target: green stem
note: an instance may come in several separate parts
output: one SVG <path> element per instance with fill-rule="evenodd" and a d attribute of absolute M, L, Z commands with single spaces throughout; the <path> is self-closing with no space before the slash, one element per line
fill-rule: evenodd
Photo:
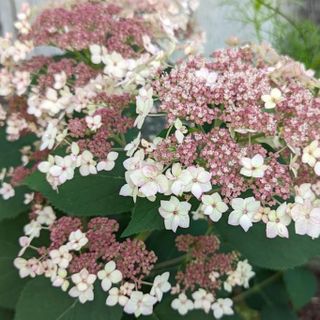
<path fill-rule="evenodd" d="M 168 115 L 165 113 L 150 113 L 146 116 L 151 117 L 164 117 Z"/>
<path fill-rule="evenodd" d="M 113 136 L 111 136 L 110 139 L 111 139 L 118 143 L 120 146 L 125 147 L 126 144 L 125 143 L 122 138 L 119 137 L 115 135 Z"/>
<path fill-rule="evenodd" d="M 145 241 L 151 234 L 153 232 L 148 231 L 147 232 L 143 232 L 137 235 L 135 239 L 142 240 L 140 241 Z"/>
<path fill-rule="evenodd" d="M 166 137 L 164 138 L 168 138 L 171 132 L 171 130 L 172 130 L 174 125 L 171 125 L 168 129 L 167 134 L 166 132 Z"/>
<path fill-rule="evenodd" d="M 283 273 L 280 271 L 279 271 L 263 281 L 255 285 L 248 290 L 239 294 L 232 298 L 234 302 L 239 302 L 254 294 L 259 292 L 263 290 L 262 289 L 268 286 L 272 283 L 277 280 L 281 277 Z"/>
<path fill-rule="evenodd" d="M 165 268 L 174 266 L 183 262 L 187 259 L 187 255 L 182 255 L 184 256 L 180 256 L 173 259 L 169 260 L 156 264 L 153 270 L 153 271 L 163 269 Z"/>
<path fill-rule="evenodd" d="M 270 10 L 274 12 L 285 20 L 290 24 L 291 24 L 294 29 L 296 29 L 296 30 L 304 42 L 305 44 L 306 42 L 305 36 L 304 34 L 292 18 L 288 16 L 280 10 L 277 8 L 276 8 L 262 0 L 260 0 L 260 4 Z"/>

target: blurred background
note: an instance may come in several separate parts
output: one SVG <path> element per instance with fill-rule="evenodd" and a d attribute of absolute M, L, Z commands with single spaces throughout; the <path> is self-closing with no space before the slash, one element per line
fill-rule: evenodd
<path fill-rule="evenodd" d="M 319 32 L 316 37 L 314 33 L 319 31 L 318 26 L 320 22 L 320 0 L 200 0 L 200 7 L 197 14 L 197 21 L 207 33 L 207 42 L 205 48 L 205 53 L 209 54 L 215 49 L 225 46 L 225 40 L 232 36 L 237 36 L 243 41 L 251 41 L 264 40 L 275 44 L 281 35 L 286 39 L 289 33 L 291 40 L 295 37 L 293 45 L 297 46 L 304 39 L 299 39 L 299 33 L 296 27 L 301 28 L 301 32 L 305 34 L 309 42 L 309 46 L 306 50 L 316 42 L 320 43 L 320 37 Z M 13 21 L 21 5 L 26 0 L 0 0 L 0 34 L 7 32 L 13 32 Z M 47 0 L 27 0 L 32 5 L 44 4 Z M 282 46 L 288 45 L 279 41 Z M 288 48 L 289 52 L 293 48 Z"/>
<path fill-rule="evenodd" d="M 237 37 L 241 42 L 252 41 L 250 42 L 265 41 L 271 43 L 277 50 L 294 58 L 304 63 L 308 69 L 310 68 L 315 70 L 318 76 L 320 71 L 320 0 L 200 0 L 200 6 L 196 17 L 198 22 L 207 35 L 207 39 L 204 50 L 204 54 L 208 55 L 214 50 L 225 46 L 225 41 L 231 37 Z M 13 23 L 17 11 L 25 0 L 0 0 L 0 35 L 9 32 L 14 32 Z M 48 0 L 27 0 L 32 5 L 44 4 Z"/>

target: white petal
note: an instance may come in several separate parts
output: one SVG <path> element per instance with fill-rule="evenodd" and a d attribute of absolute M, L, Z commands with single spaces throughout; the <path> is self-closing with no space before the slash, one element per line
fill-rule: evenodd
<path fill-rule="evenodd" d="M 315 172 L 317 176 L 320 176 L 320 162 L 317 162 L 314 168 Z"/>
<path fill-rule="evenodd" d="M 278 234 L 277 224 L 274 222 L 268 222 L 266 228 L 266 236 L 269 238 L 275 238 Z"/>
<path fill-rule="evenodd" d="M 221 219 L 222 215 L 222 213 L 221 213 L 216 210 L 214 210 L 214 211 L 209 217 L 213 222 L 217 222 Z"/>
<path fill-rule="evenodd" d="M 117 283 L 121 281 L 122 279 L 122 273 L 118 270 L 113 271 L 110 275 L 110 279 L 112 282 L 113 283 Z"/>
<path fill-rule="evenodd" d="M 258 167 L 262 166 L 264 162 L 264 158 L 259 154 L 255 155 L 252 159 L 252 164 L 254 167 Z"/>
<path fill-rule="evenodd" d="M 243 214 L 239 211 L 232 211 L 229 216 L 228 219 L 228 224 L 235 226 L 239 225 L 239 221 L 242 215 Z"/>
<path fill-rule="evenodd" d="M 199 183 L 194 183 L 192 186 L 191 191 L 194 196 L 198 199 L 200 198 L 203 192 L 201 187 Z"/>
<path fill-rule="evenodd" d="M 116 269 L 116 265 L 114 261 L 111 261 L 106 264 L 104 269 L 108 274 L 112 272 Z"/>
<path fill-rule="evenodd" d="M 118 302 L 118 297 L 114 295 L 109 295 L 106 300 L 106 305 L 111 306 L 115 306 Z"/>
<path fill-rule="evenodd" d="M 106 278 L 102 280 L 101 285 L 102 289 L 106 292 L 110 290 L 109 289 L 112 287 L 112 283 L 109 278 Z"/>
<path fill-rule="evenodd" d="M 251 220 L 250 219 L 248 215 L 242 215 L 240 218 L 239 223 L 242 228 L 247 232 L 252 225 L 253 225 Z"/>

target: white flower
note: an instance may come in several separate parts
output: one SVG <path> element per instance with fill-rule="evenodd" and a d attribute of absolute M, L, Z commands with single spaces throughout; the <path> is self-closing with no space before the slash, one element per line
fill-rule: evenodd
<path fill-rule="evenodd" d="M 238 274 L 237 285 L 242 286 L 245 288 L 249 288 L 249 280 L 253 277 L 255 276 L 255 272 L 253 271 L 252 267 L 248 262 L 247 260 L 243 260 L 238 262 L 237 267 L 235 272 Z"/>
<path fill-rule="evenodd" d="M 81 154 L 80 158 L 80 162 L 81 162 L 79 170 L 81 175 L 83 176 L 87 176 L 91 174 L 97 174 L 96 163 L 97 162 L 93 159 L 93 155 L 90 151 L 86 150 Z"/>
<path fill-rule="evenodd" d="M 295 186 L 295 203 L 299 203 L 302 204 L 306 201 L 310 201 L 312 202 L 316 199 L 316 195 L 314 193 L 312 189 L 312 185 L 309 183 L 304 183 L 299 186 Z"/>
<path fill-rule="evenodd" d="M 12 80 L 12 84 L 15 86 L 17 93 L 18 96 L 20 96 L 24 94 L 27 90 L 29 85 L 30 85 L 31 81 L 30 73 L 26 71 L 16 71 Z"/>
<path fill-rule="evenodd" d="M 184 293 L 181 293 L 178 297 L 172 301 L 171 306 L 175 311 L 176 309 L 181 316 L 185 315 L 190 311 L 194 309 L 194 305 L 192 301 L 189 299 L 187 297 Z"/>
<path fill-rule="evenodd" d="M 94 116 L 86 116 L 85 119 L 87 126 L 90 130 L 94 132 L 102 126 L 102 119 L 101 115 L 96 115 Z"/>
<path fill-rule="evenodd" d="M 201 68 L 201 69 L 196 71 L 195 73 L 196 77 L 200 78 L 201 79 L 206 81 L 206 85 L 209 87 L 213 87 L 216 83 L 218 75 L 216 72 L 211 72 L 206 68 Z"/>
<path fill-rule="evenodd" d="M 109 294 L 106 300 L 106 305 L 110 306 L 114 306 L 117 304 L 122 305 L 120 306 L 125 306 L 129 299 L 122 291 L 121 288 L 114 287 L 110 289 L 108 293 Z"/>
<path fill-rule="evenodd" d="M 74 298 L 78 297 L 80 302 L 82 304 L 88 301 L 93 301 L 94 299 L 93 285 L 96 279 L 96 275 L 92 274 L 89 273 L 87 269 L 82 269 L 80 273 L 72 274 L 71 278 L 75 286 L 69 290 L 69 295 Z"/>
<path fill-rule="evenodd" d="M 240 225 L 246 232 L 252 225 L 252 223 L 254 219 L 254 217 L 260 208 L 260 202 L 255 200 L 253 197 L 251 197 L 244 199 L 240 198 L 236 198 L 231 201 L 231 205 L 234 210 L 230 214 L 228 219 L 228 223 L 235 226 Z"/>
<path fill-rule="evenodd" d="M 200 198 L 202 194 L 211 190 L 212 186 L 210 181 L 211 179 L 212 174 L 208 172 L 203 168 L 201 167 L 191 166 L 186 169 L 190 172 L 190 173 L 192 177 L 192 181 L 191 182 L 188 186 L 186 191 L 191 191 L 192 194 L 198 199 Z"/>
<path fill-rule="evenodd" d="M 143 292 L 139 291 L 133 291 L 131 294 L 129 301 L 127 303 L 124 308 L 124 311 L 129 314 L 134 314 L 137 318 L 141 315 L 151 315 L 153 311 L 153 307 L 154 305 L 157 301 L 157 299 L 149 294 L 144 294 Z"/>
<path fill-rule="evenodd" d="M 40 264 L 38 260 L 34 258 L 27 260 L 19 257 L 14 260 L 14 265 L 19 271 L 19 275 L 21 278 L 25 278 L 29 276 L 33 278 L 36 277 L 37 274 L 41 274 L 41 268 Z"/>
<path fill-rule="evenodd" d="M 15 196 L 15 192 L 14 188 L 10 184 L 3 182 L 1 187 L 0 190 L 0 194 L 4 200 L 7 200 Z"/>
<path fill-rule="evenodd" d="M 191 208 L 191 204 L 187 202 L 180 202 L 178 198 L 172 196 L 169 201 L 162 200 L 159 210 L 160 215 L 165 219 L 164 222 L 166 230 L 173 230 L 175 233 L 178 227 L 184 228 L 188 228 L 190 224 L 190 218 L 188 214 Z"/>
<path fill-rule="evenodd" d="M 63 71 L 59 72 L 61 73 L 55 74 L 54 75 L 54 89 L 59 90 L 63 88 L 66 84 L 67 80 L 67 76 L 65 72 Z"/>
<path fill-rule="evenodd" d="M 54 167 L 55 158 L 51 155 L 49 155 L 47 161 L 43 161 L 39 163 L 38 168 L 40 172 L 45 173 L 49 173 L 49 172 L 53 165 Z"/>
<path fill-rule="evenodd" d="M 35 220 L 31 220 L 30 223 L 24 226 L 24 231 L 25 235 L 30 236 L 32 238 L 36 238 L 40 236 L 41 226 L 41 224 L 37 221 Z"/>
<path fill-rule="evenodd" d="M 192 211 L 191 214 L 192 214 L 192 218 L 194 221 L 201 220 L 201 219 L 205 220 L 207 219 L 205 215 L 201 209 L 201 207 L 200 205 L 196 211 Z"/>
<path fill-rule="evenodd" d="M 31 193 L 26 193 L 24 196 L 24 204 L 27 205 L 29 204 L 33 201 L 34 197 L 34 193 L 33 192 Z"/>
<path fill-rule="evenodd" d="M 49 114 L 56 115 L 59 111 L 63 109 L 63 107 L 61 103 L 59 101 L 58 92 L 55 90 L 51 88 L 48 88 L 46 92 L 46 97 L 40 104 L 40 109 L 45 111 L 49 113 Z"/>
<path fill-rule="evenodd" d="M 306 234 L 313 238 L 318 238 L 320 234 L 320 207 L 314 207 L 310 201 L 306 201 L 302 204 L 296 204 L 292 207 L 291 212 L 292 219 L 295 221 L 295 230 L 296 234 L 302 235 Z"/>
<path fill-rule="evenodd" d="M 213 271 L 209 274 L 209 278 L 212 282 L 216 282 L 217 280 L 220 276 L 221 275 L 217 272 Z"/>
<path fill-rule="evenodd" d="M 89 48 L 91 55 L 91 62 L 94 64 L 98 64 L 102 63 L 103 57 L 107 52 L 106 48 L 96 44 L 92 45 L 91 44 Z"/>
<path fill-rule="evenodd" d="M 172 166 L 171 171 L 169 168 L 166 172 L 166 175 L 169 180 L 171 183 L 170 189 L 172 193 L 178 196 L 182 194 L 186 189 L 187 187 L 191 182 L 193 178 L 189 170 L 183 170 L 180 163 L 174 163 Z"/>
<path fill-rule="evenodd" d="M 212 306 L 213 314 L 216 319 L 220 319 L 222 316 L 227 315 L 233 315 L 234 313 L 232 308 L 233 304 L 233 301 L 229 298 L 224 298 L 226 299 L 219 298 Z"/>
<path fill-rule="evenodd" d="M 161 301 L 163 296 L 163 293 L 169 292 L 171 288 L 171 284 L 168 282 L 170 274 L 169 272 L 166 272 L 161 275 L 156 276 L 153 282 L 153 285 L 150 292 L 151 295 L 156 297 L 159 300 L 157 301 Z"/>
<path fill-rule="evenodd" d="M 64 183 L 68 180 L 72 180 L 74 176 L 74 164 L 71 157 L 69 156 L 62 157 L 60 156 L 55 156 L 54 159 L 55 164 L 49 168 L 49 174 L 58 180 L 60 184 Z"/>
<path fill-rule="evenodd" d="M 281 101 L 282 99 L 282 94 L 280 90 L 276 88 L 273 88 L 270 93 L 269 95 L 262 95 L 261 99 L 265 102 L 265 105 L 264 105 L 266 109 L 273 109 L 276 107 L 277 103 Z"/>
<path fill-rule="evenodd" d="M 315 172 L 317 176 L 320 176 L 320 161 L 318 161 L 315 166 L 314 169 Z"/>
<path fill-rule="evenodd" d="M 250 279 L 255 275 L 255 271 L 254 273 L 252 267 L 247 260 L 243 260 L 245 261 L 239 261 L 237 264 L 237 269 L 228 273 L 228 277 L 224 283 L 224 289 L 229 292 L 231 292 L 233 287 L 238 286 L 243 286 L 244 288 L 248 288 Z"/>
<path fill-rule="evenodd" d="M 65 244 L 58 249 L 51 250 L 49 253 L 49 255 L 53 263 L 59 266 L 60 268 L 65 269 L 69 266 L 70 261 L 72 260 L 72 256 L 69 251 L 68 247 Z"/>
<path fill-rule="evenodd" d="M 106 304 L 110 306 L 114 306 L 118 304 L 124 307 L 127 303 L 129 299 L 128 296 L 130 296 L 135 286 L 133 283 L 129 283 L 127 282 L 118 288 L 114 287 L 110 289 L 108 293 L 109 295 L 106 301 Z"/>
<path fill-rule="evenodd" d="M 207 313 L 209 313 L 212 304 L 214 300 L 214 296 L 210 293 L 209 293 L 205 290 L 201 288 L 199 290 L 195 291 L 192 295 L 193 299 L 195 300 L 194 303 L 194 309 L 202 309 Z"/>
<path fill-rule="evenodd" d="M 122 273 L 118 270 L 116 269 L 116 265 L 114 261 L 110 261 L 105 265 L 104 270 L 99 271 L 98 273 L 98 277 L 101 281 L 102 279 L 101 285 L 102 289 L 106 292 L 111 288 L 113 283 L 114 284 L 119 283 L 122 279 Z"/>
<path fill-rule="evenodd" d="M 241 169 L 240 173 L 243 175 L 248 177 L 261 178 L 265 175 L 264 174 L 265 170 L 269 167 L 266 165 L 264 165 L 264 159 L 259 153 L 252 158 L 253 159 L 245 157 L 241 158 L 241 163 L 243 167 Z"/>
<path fill-rule="evenodd" d="M 18 254 L 18 257 L 21 257 L 29 247 L 33 239 L 34 238 L 30 238 L 26 236 L 23 236 L 19 238 L 19 243 L 21 247 L 21 249 Z"/>
<path fill-rule="evenodd" d="M 163 141 L 163 138 L 159 137 L 155 137 L 152 141 L 153 142 L 150 142 L 144 139 L 141 140 L 141 144 L 145 151 L 149 153 L 157 149 L 158 144 L 162 141 Z"/>
<path fill-rule="evenodd" d="M 68 129 L 64 129 L 61 133 L 57 134 L 56 138 L 55 138 L 57 142 L 58 144 L 59 142 L 59 144 L 63 142 L 66 137 L 68 133 Z M 75 143 L 74 141 L 72 144 Z"/>
<path fill-rule="evenodd" d="M 47 206 L 42 208 L 41 209 L 36 211 L 37 217 L 37 219 L 36 219 L 41 225 L 45 225 L 50 226 L 53 224 L 56 219 L 56 216 L 51 206 Z"/>
<path fill-rule="evenodd" d="M 222 216 L 222 214 L 228 210 L 228 206 L 222 201 L 221 196 L 217 193 L 215 193 L 211 195 L 203 195 L 201 199 L 202 201 L 201 209 L 199 209 L 213 221 L 216 222 L 220 220 Z"/>
<path fill-rule="evenodd" d="M 165 175 L 162 174 L 162 170 L 163 166 L 162 165 L 152 161 L 148 161 L 150 162 L 145 162 L 141 164 L 141 168 L 128 172 L 128 178 L 132 181 L 133 185 L 139 188 L 139 192 L 146 197 L 154 196 L 158 193 L 165 193 L 168 188 L 168 181 Z"/>
<path fill-rule="evenodd" d="M 176 130 L 175 132 L 175 136 L 179 144 L 181 144 L 183 142 L 184 138 L 184 133 L 185 135 L 188 131 L 187 128 L 183 125 L 180 119 L 176 119 L 174 123 L 174 126 Z"/>
<path fill-rule="evenodd" d="M 137 149 L 140 143 L 141 136 L 141 132 L 139 132 L 138 136 L 131 142 L 125 146 L 124 150 L 128 152 L 125 154 L 131 158 Z"/>
<path fill-rule="evenodd" d="M 128 62 L 128 61 L 123 58 L 119 53 L 113 52 L 111 54 L 107 54 L 103 56 L 103 61 L 105 65 L 104 72 L 106 74 L 111 77 L 113 77 L 117 79 L 121 79 L 125 77 L 129 67 Z"/>
<path fill-rule="evenodd" d="M 67 244 L 67 248 L 70 250 L 80 251 L 82 247 L 83 247 L 88 243 L 88 239 L 84 233 L 79 229 L 78 230 L 71 232 L 69 236 L 69 240 Z"/>
<path fill-rule="evenodd" d="M 42 261 L 42 266 L 44 274 L 44 276 L 51 279 L 56 276 L 58 268 L 56 264 L 50 259 L 49 259 Z"/>
<path fill-rule="evenodd" d="M 21 11 L 17 14 L 17 19 L 18 21 L 14 24 L 20 34 L 27 35 L 31 29 L 28 19 L 30 17 L 31 11 L 30 7 L 28 3 L 22 3 L 21 7 Z"/>
<path fill-rule="evenodd" d="M 135 126 L 139 129 L 141 129 L 143 124 L 146 117 L 150 112 L 153 106 L 153 101 L 152 97 L 153 93 L 153 89 L 151 88 L 148 89 L 142 88 L 139 90 L 139 94 L 136 98 L 136 112 L 138 115 L 136 119 L 135 118 L 134 126 Z"/>
<path fill-rule="evenodd" d="M 320 145 L 318 141 L 316 140 L 315 139 L 312 143 L 303 149 L 302 162 L 307 164 L 312 167 L 314 167 L 319 159 L 320 159 Z"/>
<path fill-rule="evenodd" d="M 112 151 L 108 153 L 107 158 L 106 160 L 102 161 L 100 161 L 97 165 L 97 171 L 110 171 L 114 168 L 115 164 L 115 161 L 118 157 L 119 156 L 117 152 L 114 152 Z"/>
<path fill-rule="evenodd" d="M 288 204 L 284 203 L 278 207 L 276 211 L 272 210 L 268 215 L 268 220 L 266 227 L 266 234 L 268 238 L 274 238 L 277 236 L 288 238 L 289 236 L 287 227 L 290 223 L 291 222 L 291 218 L 287 213 L 287 205 Z"/>
<path fill-rule="evenodd" d="M 55 287 L 61 287 L 61 289 L 65 292 L 66 292 L 70 284 L 68 280 L 66 280 L 67 276 L 68 275 L 66 270 L 60 268 L 56 274 L 57 275 L 52 276 L 51 279 L 52 285 Z"/>
<path fill-rule="evenodd" d="M 123 166 L 127 169 L 125 170 L 132 171 L 140 168 L 143 166 L 145 154 L 143 149 L 139 149 L 138 151 L 134 153 L 133 157 L 127 159 L 123 162 Z"/>

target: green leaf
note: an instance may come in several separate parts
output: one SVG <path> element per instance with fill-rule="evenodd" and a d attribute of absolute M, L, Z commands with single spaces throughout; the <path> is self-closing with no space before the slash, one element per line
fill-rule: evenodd
<path fill-rule="evenodd" d="M 17 269 L 13 266 L 13 262 L 17 254 L 20 249 L 18 242 L 18 237 L 22 234 L 23 226 L 26 221 L 25 217 L 18 217 L 20 218 L 10 220 L 6 220 L 0 223 L 0 271 L 1 269 L 0 278 L 0 306 L 4 308 L 13 309 L 14 308 L 19 297 L 21 291 L 28 280 L 24 279 L 20 279 Z"/>
<path fill-rule="evenodd" d="M 7 200 L 4 200 L 1 196 L 0 199 L 0 221 L 6 218 L 13 218 L 26 211 L 28 207 L 24 203 L 24 194 L 28 192 L 28 188 L 24 187 L 18 187 L 16 188 L 15 189 L 15 196 Z"/>
<path fill-rule="evenodd" d="M 105 303 L 106 296 L 100 288 L 95 288 L 95 298 L 93 302 L 89 302 L 82 304 L 75 299 L 70 297 L 67 292 L 62 292 L 59 288 L 55 288 L 51 285 L 50 280 L 40 277 L 29 282 L 23 291 L 17 305 L 16 310 L 15 320 L 88 320 L 120 320 L 122 316 L 122 308 L 118 306 L 114 307 L 107 307 Z"/>
<path fill-rule="evenodd" d="M 284 273 L 284 279 L 287 289 L 289 295 L 292 303 L 295 309 L 298 310 L 310 301 L 312 297 L 316 294 L 317 288 L 317 280 L 315 276 L 312 272 L 305 268 L 301 267 L 296 269 L 288 270 Z"/>
<path fill-rule="evenodd" d="M 227 214 L 219 222 L 215 224 L 215 230 L 217 230 L 223 240 L 237 250 L 253 264 L 260 267 L 275 270 L 282 270 L 302 265 L 306 263 L 311 258 L 320 254 L 320 238 L 312 240 L 310 237 L 296 235 L 294 231 L 290 227 L 290 238 L 286 239 L 282 238 L 268 239 L 265 233 L 265 225 L 261 223 L 256 224 L 246 232 L 239 226 L 235 227 L 227 224 Z"/>
<path fill-rule="evenodd" d="M 164 229 L 164 224 L 163 219 L 160 215 L 158 211 L 160 204 L 160 197 L 154 203 L 145 198 L 138 198 L 133 210 L 132 216 L 131 220 L 129 224 L 122 234 L 122 237 L 127 237 L 134 234 L 147 231 L 159 230 Z"/>
<path fill-rule="evenodd" d="M 255 268 L 256 275 L 255 275 L 250 283 L 250 287 L 251 293 L 245 297 L 245 303 L 252 309 L 258 310 L 260 311 L 266 304 L 271 305 L 288 305 L 290 301 L 288 295 L 287 291 L 282 278 L 282 272 L 277 271 L 277 272 L 265 269 Z M 246 294 L 247 290 L 243 292 Z M 275 292 L 277 293 L 275 296 Z"/>
<path fill-rule="evenodd" d="M 6 139 L 6 137 L 5 128 L 1 128 L 0 131 L 0 169 L 3 168 L 15 167 L 16 166 L 21 165 L 21 156 L 20 149 L 24 146 L 29 144 L 33 142 L 34 138 L 34 136 L 30 135 L 23 137 L 16 141 L 11 142 Z"/>
<path fill-rule="evenodd" d="M 288 305 L 265 305 L 263 309 L 262 308 L 261 320 L 298 320 L 298 318 L 294 312 L 290 309 Z"/>
<path fill-rule="evenodd" d="M 25 180 L 25 184 L 33 190 L 40 192 L 46 197 L 53 206 L 69 215 L 86 216 L 101 216 L 117 214 L 130 211 L 133 206 L 132 198 L 120 196 L 119 192 L 122 186 L 126 183 L 124 177 L 124 170 L 122 167 L 122 161 L 118 161 L 115 169 L 110 172 L 102 172 L 96 175 L 92 175 L 85 177 L 80 176 L 80 174 L 76 174 L 74 178 L 59 187 L 59 192 L 53 190 L 46 180 L 45 176 L 37 171 Z"/>
<path fill-rule="evenodd" d="M 14 312 L 11 310 L 0 308 L 0 319 L 3 320 L 12 320 L 14 316 Z"/>

